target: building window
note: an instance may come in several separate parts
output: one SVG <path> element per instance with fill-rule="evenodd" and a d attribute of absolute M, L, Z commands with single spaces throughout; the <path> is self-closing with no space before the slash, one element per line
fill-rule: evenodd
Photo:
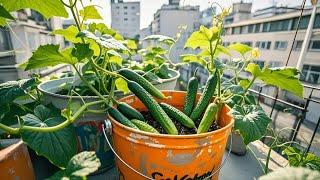
<path fill-rule="evenodd" d="M 315 18 L 314 27 L 315 28 L 320 28 L 320 14 L 317 14 Z"/>
<path fill-rule="evenodd" d="M 301 50 L 303 42 L 303 40 L 296 40 L 294 43 L 293 49 L 296 50 Z"/>
<path fill-rule="evenodd" d="M 303 65 L 302 72 L 302 74 L 300 78 L 301 80 L 309 83 L 316 84 L 320 84 L 320 66 L 308 65 Z"/>
<path fill-rule="evenodd" d="M 270 65 L 268 66 L 272 68 L 277 67 L 281 67 L 282 66 L 282 62 L 278 61 L 270 61 L 268 64 Z"/>
<path fill-rule="evenodd" d="M 260 28 L 261 24 L 257 24 L 256 23 L 254 32 L 256 33 L 260 32 Z"/>
<path fill-rule="evenodd" d="M 116 9 L 119 9 L 121 7 L 117 6 L 116 5 Z"/>
<path fill-rule="evenodd" d="M 249 25 L 248 28 L 248 33 L 253 33 L 254 29 L 254 25 L 252 24 L 253 25 Z"/>
<path fill-rule="evenodd" d="M 247 45 L 251 47 L 252 46 L 252 42 L 248 41 L 244 41 L 246 42 L 241 42 L 241 44 L 243 44 Z"/>
<path fill-rule="evenodd" d="M 124 21 L 128 21 L 128 18 L 124 18 Z"/>
<path fill-rule="evenodd" d="M 128 9 L 128 7 L 126 6 L 124 6 L 124 9 Z"/>
<path fill-rule="evenodd" d="M 0 28 L 0 51 L 5 51 L 10 50 L 12 49 L 11 44 L 9 33 L 6 29 L 2 28 Z"/>
<path fill-rule="evenodd" d="M 241 31 L 240 27 L 233 27 L 232 30 L 232 34 L 240 34 L 240 29 Z"/>
<path fill-rule="evenodd" d="M 135 6 L 132 6 L 131 9 L 135 9 Z"/>
<path fill-rule="evenodd" d="M 311 16 L 303 16 L 301 19 L 299 27 L 299 29 L 307 29 L 310 17 Z M 299 18 L 294 18 L 292 23 L 291 30 L 295 30 L 297 28 L 298 24 Z"/>
<path fill-rule="evenodd" d="M 314 41 L 310 41 L 309 48 L 311 50 L 313 50 L 320 51 L 320 40 L 312 40 Z"/>
<path fill-rule="evenodd" d="M 257 47 L 261 49 L 270 49 L 271 45 L 271 41 L 257 41 L 255 45 L 255 47 Z"/>
<path fill-rule="evenodd" d="M 261 60 L 257 60 L 255 61 L 257 65 L 260 65 L 258 66 L 262 69 L 264 66 L 265 62 Z"/>
<path fill-rule="evenodd" d="M 263 23 L 262 33 L 263 32 L 269 32 L 270 28 L 270 22 L 266 22 L 268 23 Z"/>
<path fill-rule="evenodd" d="M 289 20 L 283 20 L 279 21 L 274 21 L 270 23 L 270 32 L 279 31 L 287 31 L 289 28 Z"/>
<path fill-rule="evenodd" d="M 127 15 L 129 13 L 125 12 L 124 11 L 124 15 Z"/>
<path fill-rule="evenodd" d="M 286 41 L 276 41 L 275 44 L 274 49 L 277 50 L 286 50 L 288 42 Z"/>

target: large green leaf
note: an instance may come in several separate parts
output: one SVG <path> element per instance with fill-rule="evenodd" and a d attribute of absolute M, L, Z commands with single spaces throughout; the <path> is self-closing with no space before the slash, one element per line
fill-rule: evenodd
<path fill-rule="evenodd" d="M 197 31 L 193 32 L 186 42 L 185 45 L 185 47 L 189 47 L 194 49 L 198 48 L 205 49 L 209 49 L 210 45 L 210 43 L 212 43 L 217 40 L 218 37 L 220 32 L 219 28 L 215 27 L 213 27 L 209 29 L 204 26 L 201 26 L 199 30 L 200 31 Z"/>
<path fill-rule="evenodd" d="M 90 23 L 89 26 L 89 31 L 93 33 L 95 33 L 95 31 L 99 31 L 102 35 L 106 34 L 110 35 L 116 39 L 117 40 L 123 40 L 123 38 L 119 32 L 115 31 L 115 30 L 108 27 L 103 23 Z"/>
<path fill-rule="evenodd" d="M 288 147 L 284 150 L 283 150 L 282 154 L 285 154 L 288 158 L 289 164 L 290 166 L 299 167 L 306 167 L 315 170 L 320 170 L 320 157 L 316 156 L 315 154 L 309 153 L 304 154 L 304 152 L 299 150 L 298 148 L 292 147 Z"/>
<path fill-rule="evenodd" d="M 14 17 L 10 14 L 11 13 L 7 10 L 0 4 L 0 17 L 2 17 L 8 19 L 14 20 Z"/>
<path fill-rule="evenodd" d="M 51 177 L 48 179 L 53 180 L 58 180 L 63 179 L 67 180 L 72 179 L 78 179 L 83 180 L 81 179 L 86 179 L 85 177 L 94 172 L 101 166 L 101 164 L 95 153 L 96 152 L 89 152 L 85 151 L 78 154 L 73 157 L 72 158 L 69 162 L 66 168 L 66 169 L 60 171 L 55 174 Z"/>
<path fill-rule="evenodd" d="M 83 19 L 85 21 L 89 19 L 102 19 L 102 18 L 96 9 L 94 5 L 89 5 L 91 6 L 85 6 L 83 10 L 80 10 L 80 15 Z"/>
<path fill-rule="evenodd" d="M 249 63 L 245 69 L 245 71 L 249 72 L 255 77 L 256 77 L 260 76 L 262 72 L 261 71 L 260 66 L 254 63 Z"/>
<path fill-rule="evenodd" d="M 76 37 L 79 32 L 79 31 L 76 26 L 72 25 L 70 26 L 66 29 L 58 29 L 53 31 L 52 34 L 61 35 L 68 41 L 72 42 L 73 43 L 78 43 L 82 42 L 81 39 Z"/>
<path fill-rule="evenodd" d="M 175 40 L 172 38 L 167 36 L 161 35 L 151 35 L 146 37 L 142 40 L 152 40 L 160 42 L 162 42 L 169 45 L 169 46 L 175 43 Z"/>
<path fill-rule="evenodd" d="M 29 59 L 25 70 L 28 70 L 42 68 L 50 66 L 54 66 L 60 64 L 73 64 L 77 63 L 77 61 L 69 56 L 68 57 L 65 50 L 64 52 L 66 53 L 60 53 L 59 50 L 59 45 L 54 45 L 50 44 L 48 45 L 40 46 L 33 54 L 31 58 Z"/>
<path fill-rule="evenodd" d="M 33 78 L 31 79 L 25 79 L 17 81 L 8 81 L 4 83 L 0 84 L 0 104 L 3 104 L 10 103 L 20 96 L 23 96 L 27 94 L 27 89 L 36 84 L 36 80 Z"/>
<path fill-rule="evenodd" d="M 44 156 L 50 160 L 54 164 L 59 167 L 65 167 L 70 159 L 75 155 L 77 150 L 75 130 L 73 126 L 70 125 L 60 130 L 53 132 L 43 132 L 23 131 L 21 134 L 23 141 L 40 155 Z M 34 114 L 28 114 L 21 117 L 24 122 L 23 125 L 27 126 L 40 127 L 51 127 L 57 125 L 61 123 L 66 120 L 60 115 L 60 112 L 51 108 L 50 109 L 42 105 L 38 105 L 34 110 Z"/>
<path fill-rule="evenodd" d="M 77 37 L 82 37 L 94 40 L 96 43 L 105 48 L 111 49 L 122 50 L 128 51 L 130 50 L 119 41 L 112 37 L 111 35 L 105 34 L 99 37 L 92 33 L 92 32 L 85 30 L 78 33 Z"/>
<path fill-rule="evenodd" d="M 285 168 L 280 168 L 275 171 L 269 173 L 265 175 L 260 177 L 259 180 L 316 180 L 320 179 L 320 175 L 319 171 L 314 171 L 306 168 L 298 167 L 300 168 L 287 167 Z"/>
<path fill-rule="evenodd" d="M 129 93 L 130 91 L 128 87 L 127 82 L 122 78 L 118 78 L 117 80 L 116 78 L 115 84 L 117 89 L 121 91 L 125 94 Z"/>
<path fill-rule="evenodd" d="M 236 44 L 232 44 L 227 47 L 230 49 L 236 51 L 242 55 L 244 55 L 248 52 L 252 50 L 253 49 L 249 46 L 244 44 L 238 43 L 234 43 Z"/>
<path fill-rule="evenodd" d="M 76 43 L 78 44 L 74 44 L 74 49 L 73 47 L 71 55 L 75 57 L 79 60 L 77 61 L 80 61 L 86 58 L 88 59 L 88 58 L 92 57 L 93 53 L 93 49 L 92 51 L 89 47 L 89 44 Z"/>
<path fill-rule="evenodd" d="M 43 15 L 47 19 L 54 16 L 67 17 L 68 17 L 68 14 L 64 7 L 64 6 L 60 0 L 0 0 L 0 4 L 2 4 L 9 12 L 16 11 L 22 9 L 29 8 L 37 11 Z"/>
<path fill-rule="evenodd" d="M 192 63 L 197 63 L 204 67 L 206 67 L 207 63 L 203 57 L 202 59 L 202 56 L 191 54 L 184 54 L 180 56 L 180 58 L 182 61 L 183 62 L 190 63 L 194 62 Z"/>
<path fill-rule="evenodd" d="M 271 122 L 271 119 L 266 115 L 264 111 L 260 106 L 256 105 L 235 105 L 232 109 L 231 113 L 235 120 L 235 130 L 239 130 L 242 137 L 243 137 L 245 144 L 249 144 L 249 143 L 259 139 L 263 136 L 265 135 L 268 124 Z"/>

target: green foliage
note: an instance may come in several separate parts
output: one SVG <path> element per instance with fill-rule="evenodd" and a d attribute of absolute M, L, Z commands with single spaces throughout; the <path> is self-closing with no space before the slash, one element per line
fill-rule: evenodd
<path fill-rule="evenodd" d="M 67 180 L 81 180 L 86 179 L 86 176 L 96 171 L 101 165 L 101 164 L 95 153 L 96 152 L 92 152 L 84 151 L 72 157 L 71 159 L 68 163 L 65 169 L 60 171 L 56 173 L 51 177 L 50 176 L 49 180 L 62 180 L 60 179 Z"/>
<path fill-rule="evenodd" d="M 0 84 L 0 104 L 5 104 L 10 103 L 16 99 L 17 98 L 21 96 L 27 95 L 27 90 L 29 89 L 36 84 L 36 79 L 34 78 L 30 79 L 25 79 L 17 81 L 9 81 L 5 83 Z"/>
<path fill-rule="evenodd" d="M 200 55 L 188 54 L 184 54 L 180 56 L 180 57 L 182 61 L 183 62 L 190 63 L 194 62 L 192 63 L 197 63 L 202 66 L 205 67 L 206 67 L 207 63 L 205 59 L 201 56 Z"/>
<path fill-rule="evenodd" d="M 175 42 L 176 41 L 172 38 L 167 36 L 161 35 L 151 35 L 147 37 L 142 40 L 152 40 L 164 43 L 170 46 L 174 44 Z"/>
<path fill-rule="evenodd" d="M 75 64 L 78 62 L 73 58 L 69 56 L 68 57 L 68 49 L 63 52 L 59 52 L 59 45 L 53 45 L 49 44 L 51 45 L 45 45 L 41 46 L 35 51 L 30 59 L 29 59 L 26 67 L 25 70 L 28 70 L 42 68 L 50 66 L 54 66 L 60 64 Z M 72 53 L 69 49 L 69 53 Z"/>
<path fill-rule="evenodd" d="M 233 116 L 235 120 L 235 130 L 239 130 L 242 137 L 243 137 L 244 141 L 245 144 L 249 144 L 249 143 L 259 139 L 265 135 L 267 126 L 268 126 L 271 121 L 271 120 L 265 113 L 261 107 L 256 105 L 235 105 L 232 110 L 231 113 Z"/>
<path fill-rule="evenodd" d="M 22 138 L 25 143 L 40 155 L 42 155 L 49 159 L 52 163 L 59 167 L 65 167 L 70 159 L 76 154 L 77 148 L 76 141 L 77 143 L 74 127 L 70 125 L 62 129 L 54 132 L 46 132 L 24 131 L 21 134 Z M 42 127 L 51 127 L 60 124 L 66 120 L 60 115 L 60 111 L 56 110 L 52 108 L 48 108 L 42 105 L 38 105 L 34 110 L 34 114 L 28 114 L 21 117 L 23 121 L 23 126 Z"/>
<path fill-rule="evenodd" d="M 102 19 L 102 18 L 96 9 L 95 6 L 91 5 L 89 6 L 84 7 L 84 9 L 79 11 L 80 15 L 83 19 L 83 21 L 85 21 L 89 19 Z"/>
<path fill-rule="evenodd" d="M 67 18 L 68 14 L 66 10 L 60 0 L 49 0 L 51 1 L 45 0 L 0 0 L 0 4 L 1 4 L 10 12 L 16 11 L 21 9 L 28 8 L 35 10 L 42 14 L 47 19 L 54 16 L 64 17 Z"/>
<path fill-rule="evenodd" d="M 293 147 L 288 147 L 282 151 L 282 154 L 284 154 L 288 157 L 289 165 L 295 167 L 306 167 L 313 170 L 317 170 L 320 171 L 320 157 L 316 156 L 315 154 L 309 153 L 305 153 L 297 148 Z"/>
<path fill-rule="evenodd" d="M 236 44 L 232 44 L 228 46 L 228 48 L 235 51 L 239 53 L 243 56 L 248 52 L 250 52 L 252 49 L 253 48 L 249 46 L 244 44 L 238 43 L 234 43 Z"/>
<path fill-rule="evenodd" d="M 130 91 L 128 87 L 128 85 L 126 81 L 122 78 L 118 78 L 117 80 L 116 78 L 115 85 L 116 83 L 116 88 L 121 91 L 125 94 L 129 93 Z"/>
<path fill-rule="evenodd" d="M 11 12 L 7 11 L 0 3 L 0 26 L 2 26 L 6 25 L 6 19 L 9 19 L 14 20 L 14 17 L 9 13 Z"/>
<path fill-rule="evenodd" d="M 73 57 L 75 57 L 80 61 L 87 58 L 88 60 L 93 54 L 93 49 L 92 51 L 89 47 L 89 44 L 84 44 L 78 43 L 74 45 L 75 47 L 73 48 L 71 53 Z"/>
<path fill-rule="evenodd" d="M 79 32 L 79 31 L 76 26 L 72 25 L 70 26 L 66 29 L 58 29 L 53 31 L 52 34 L 61 35 L 68 41 L 72 42 L 73 43 L 79 43 L 81 42 L 81 38 L 78 38 L 76 37 Z"/>
<path fill-rule="evenodd" d="M 199 30 L 195 32 L 193 32 L 185 44 L 185 48 L 189 47 L 193 49 L 199 48 L 202 49 L 209 49 L 211 44 L 218 39 L 221 29 L 217 28 L 218 27 L 206 28 L 205 26 L 201 26 Z"/>

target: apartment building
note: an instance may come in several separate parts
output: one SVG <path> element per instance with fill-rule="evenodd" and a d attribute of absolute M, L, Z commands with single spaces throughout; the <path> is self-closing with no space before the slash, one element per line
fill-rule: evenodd
<path fill-rule="evenodd" d="M 58 66 L 54 68 L 43 68 L 43 69 L 30 72 L 26 72 L 18 68 L 17 65 L 28 59 L 28 58 L 32 56 L 32 52 L 36 50 L 40 45 L 51 44 L 59 44 L 62 49 L 64 46 L 64 41 L 62 36 L 56 36 L 51 34 L 52 30 L 62 28 L 62 19 L 55 17 L 49 20 L 45 20 L 43 16 L 37 12 L 29 9 L 25 9 L 17 12 L 13 13 L 17 21 L 9 22 L 9 26 L 0 28 L 0 83 L 5 82 L 11 80 L 15 80 L 29 77 L 29 73 L 37 73 L 41 75 L 48 75 L 53 73 L 60 72 L 66 70 L 66 66 Z"/>
<path fill-rule="evenodd" d="M 120 32 L 125 38 L 139 39 L 140 23 L 140 2 L 123 2 L 123 0 L 111 0 L 111 27 L 116 30 Z"/>

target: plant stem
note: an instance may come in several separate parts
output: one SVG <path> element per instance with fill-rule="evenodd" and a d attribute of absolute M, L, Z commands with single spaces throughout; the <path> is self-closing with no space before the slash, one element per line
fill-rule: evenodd
<path fill-rule="evenodd" d="M 74 65 L 72 65 L 73 67 L 76 71 L 80 78 L 93 92 L 103 100 L 104 100 L 106 104 L 108 104 L 108 100 L 102 95 L 101 94 L 101 93 L 96 90 L 88 81 L 84 78 L 78 70 L 76 66 Z"/>
<path fill-rule="evenodd" d="M 266 164 L 264 169 L 264 173 L 267 174 L 269 170 L 269 163 L 271 158 L 271 154 L 273 146 L 273 142 L 272 144 L 269 148 L 266 161 Z"/>
<path fill-rule="evenodd" d="M 246 94 L 249 89 L 253 84 L 256 79 L 256 77 L 253 77 L 253 78 L 250 82 L 248 86 L 246 88 L 244 94 Z"/>
<path fill-rule="evenodd" d="M 5 125 L 1 123 L 0 124 L 0 129 L 2 129 L 7 132 L 11 134 L 18 134 L 19 132 L 19 128 L 13 128 Z"/>

